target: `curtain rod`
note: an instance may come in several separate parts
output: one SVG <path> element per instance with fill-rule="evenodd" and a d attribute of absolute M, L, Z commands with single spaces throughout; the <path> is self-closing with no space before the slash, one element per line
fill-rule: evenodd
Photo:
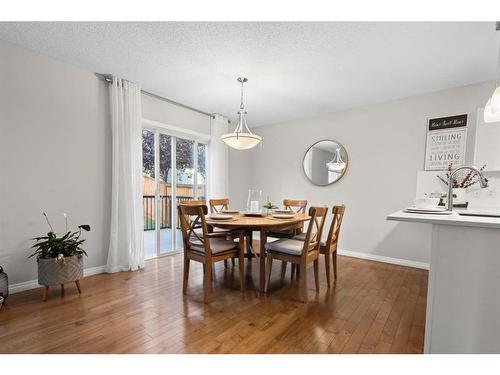
<path fill-rule="evenodd" d="M 141 93 L 152 97 L 169 103 L 189 110 L 214 118 L 216 117 L 213 114 L 197 109 L 181 103 L 175 101 L 164 97 L 141 89 Z M 112 81 L 112 76 L 108 74 L 95 73 L 95 75 L 101 79 L 109 83 L 113 82 Z"/>

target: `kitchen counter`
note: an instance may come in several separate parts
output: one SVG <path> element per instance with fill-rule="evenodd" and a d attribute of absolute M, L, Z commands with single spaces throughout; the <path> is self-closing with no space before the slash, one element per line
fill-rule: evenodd
<path fill-rule="evenodd" d="M 457 209 L 450 215 L 425 214 L 415 213 L 408 213 L 401 210 L 387 216 L 387 220 L 392 221 L 418 222 L 425 223 L 447 225 L 455 225 L 473 227 L 496 228 L 500 230 L 500 210 L 482 209 Z M 499 217 L 493 217 L 496 215 Z"/>
<path fill-rule="evenodd" d="M 432 239 L 427 301 L 424 352 L 429 353 L 500 353 L 500 217 L 492 217 L 500 214 L 499 210 L 488 210 L 470 209 L 456 211 L 451 215 L 416 214 L 400 211 L 387 215 L 387 220 L 405 222 L 426 223 L 432 226 Z M 490 215 L 488 216 L 464 216 L 459 213 L 470 215 Z"/>

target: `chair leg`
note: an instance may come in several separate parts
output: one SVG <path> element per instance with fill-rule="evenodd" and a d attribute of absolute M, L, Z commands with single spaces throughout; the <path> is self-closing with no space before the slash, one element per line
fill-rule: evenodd
<path fill-rule="evenodd" d="M 208 263 L 205 263 L 205 267 L 204 286 L 204 303 L 209 303 L 209 300 L 211 288 L 212 268 L 212 264 Z"/>
<path fill-rule="evenodd" d="M 245 289 L 245 279 L 244 260 L 244 254 L 240 254 L 239 260 L 239 268 L 240 286 L 240 291 L 244 291 Z"/>
<path fill-rule="evenodd" d="M 319 259 L 316 259 L 313 263 L 314 272 L 315 282 L 316 291 L 319 292 Z"/>
<path fill-rule="evenodd" d="M 301 290 L 303 297 L 303 301 L 306 305 L 308 301 L 307 284 L 307 269 L 305 265 L 304 264 L 301 271 L 300 278 Z"/>
<path fill-rule="evenodd" d="M 239 236 L 239 255 L 238 259 L 239 265 L 240 289 L 240 291 L 244 291 L 245 289 L 245 273 L 244 266 L 245 252 L 244 233 L 240 231 Z M 233 260 L 234 262 L 234 257 Z"/>
<path fill-rule="evenodd" d="M 185 295 L 187 291 L 188 280 L 189 276 L 190 263 L 190 259 L 186 257 L 184 260 L 184 266 L 183 285 L 183 294 Z"/>
<path fill-rule="evenodd" d="M 65 294 L 64 284 L 61 284 L 61 296 L 64 296 Z"/>
<path fill-rule="evenodd" d="M 49 288 L 49 286 L 44 286 L 42 300 L 44 303 L 47 299 Z"/>
<path fill-rule="evenodd" d="M 234 269 L 235 266 L 235 259 L 233 258 L 231 258 L 231 264 Z"/>
<path fill-rule="evenodd" d="M 282 261 L 281 268 L 281 280 L 283 281 L 285 277 L 286 273 L 287 265 L 288 262 Z"/>
<path fill-rule="evenodd" d="M 81 289 L 80 282 L 81 281 L 77 280 L 75 282 L 79 295 L 80 294 L 82 293 Z"/>
<path fill-rule="evenodd" d="M 271 275 L 272 269 L 272 264 L 273 258 L 268 253 L 267 260 L 267 281 L 265 285 L 264 292 L 267 293 L 270 282 Z"/>
<path fill-rule="evenodd" d="M 227 269 L 228 267 L 228 263 L 226 258 L 224 261 L 224 268 Z"/>
<path fill-rule="evenodd" d="M 296 265 L 297 264 L 293 263 L 291 265 L 291 281 L 293 281 L 295 276 L 296 270 Z"/>
<path fill-rule="evenodd" d="M 334 279 L 337 279 L 337 251 L 333 252 L 332 255 L 333 267 L 334 275 Z"/>
<path fill-rule="evenodd" d="M 300 271 L 301 267 L 300 264 L 297 264 L 296 267 L 296 279 L 299 280 L 300 276 Z"/>
<path fill-rule="evenodd" d="M 327 282 L 327 287 L 329 288 L 331 287 L 330 268 L 330 259 L 331 255 L 330 252 L 326 251 L 325 252 L 325 256 L 324 260 L 325 262 L 325 266 Z"/>

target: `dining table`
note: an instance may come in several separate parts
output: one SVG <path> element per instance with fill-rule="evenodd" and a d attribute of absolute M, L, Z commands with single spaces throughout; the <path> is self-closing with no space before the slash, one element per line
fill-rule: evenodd
<path fill-rule="evenodd" d="M 297 213 L 291 218 L 284 219 L 280 218 L 275 218 L 272 214 L 264 215 L 249 215 L 241 213 L 234 213 L 232 218 L 229 220 L 214 219 L 209 216 L 206 217 L 206 224 L 218 228 L 225 229 L 236 232 L 244 232 L 246 239 L 246 247 L 249 254 L 253 253 L 258 256 L 260 260 L 259 283 L 259 291 L 263 294 L 265 282 L 266 252 L 265 245 L 267 241 L 267 232 L 287 229 L 296 227 L 299 223 L 307 221 L 311 218 L 307 213 Z M 254 231 L 260 233 L 259 253 L 253 252 L 252 240 Z"/>

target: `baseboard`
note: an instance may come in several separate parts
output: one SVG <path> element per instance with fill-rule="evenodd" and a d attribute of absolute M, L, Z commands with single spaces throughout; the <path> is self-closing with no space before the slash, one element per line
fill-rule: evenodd
<path fill-rule="evenodd" d="M 9 285 L 9 294 L 13 294 L 27 290 L 39 288 L 38 280 L 32 280 L 24 282 Z M 84 277 L 86 277 L 106 272 L 105 271 L 105 266 L 98 266 L 84 269 Z"/>
<path fill-rule="evenodd" d="M 422 269 L 429 270 L 429 263 L 408 260 L 377 255 L 374 254 L 364 253 L 338 249 L 338 254 L 340 255 L 358 258 L 375 261 L 399 265 L 416 268 Z"/>

